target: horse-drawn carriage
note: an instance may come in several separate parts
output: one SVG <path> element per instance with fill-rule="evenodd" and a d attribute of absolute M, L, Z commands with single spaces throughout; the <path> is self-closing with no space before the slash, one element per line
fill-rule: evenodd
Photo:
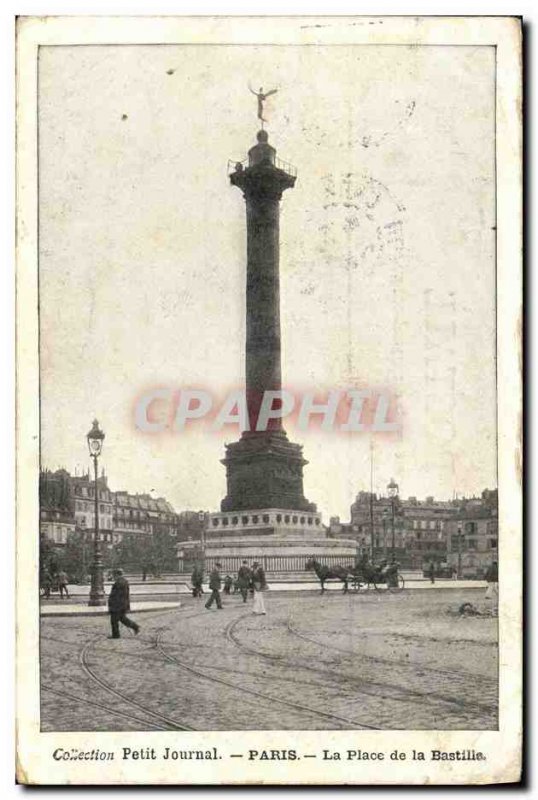
<path fill-rule="evenodd" d="M 404 589 L 405 581 L 399 570 L 397 563 L 388 563 L 384 561 L 376 565 L 369 562 L 360 562 L 353 567 L 349 567 L 337 565 L 330 567 L 312 558 L 306 562 L 305 569 L 314 570 L 321 584 L 321 593 L 325 591 L 325 581 L 330 580 L 340 580 L 343 584 L 344 593 L 348 592 L 350 586 L 353 591 L 368 590 L 372 589 L 378 592 L 384 591 L 399 592 Z"/>
<path fill-rule="evenodd" d="M 372 588 L 376 591 L 383 591 L 398 592 L 403 590 L 405 586 L 405 582 L 403 577 L 399 571 L 397 564 L 371 564 L 359 564 L 352 570 L 351 587 L 353 590 L 358 591 L 362 588 L 368 589 Z"/>

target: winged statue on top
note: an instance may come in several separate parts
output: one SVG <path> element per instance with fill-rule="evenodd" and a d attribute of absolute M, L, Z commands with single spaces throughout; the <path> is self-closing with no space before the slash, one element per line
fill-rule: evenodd
<path fill-rule="evenodd" d="M 279 88 L 275 88 L 269 91 L 264 92 L 263 87 L 260 87 L 259 91 L 256 92 L 249 83 L 249 89 L 257 98 L 258 105 L 257 110 L 257 117 L 261 120 L 262 124 L 267 121 L 263 115 L 264 110 L 263 105 L 267 98 L 277 92 Z"/>

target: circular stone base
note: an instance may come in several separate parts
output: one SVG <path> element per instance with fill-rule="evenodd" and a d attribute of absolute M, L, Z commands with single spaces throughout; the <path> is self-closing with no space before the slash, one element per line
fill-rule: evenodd
<path fill-rule="evenodd" d="M 307 560 L 314 558 L 321 563 L 331 566 L 339 565 L 354 566 L 357 553 L 357 543 L 353 540 L 327 538 L 319 535 L 319 531 L 303 530 L 284 535 L 265 533 L 256 535 L 251 532 L 245 534 L 206 539 L 203 555 L 206 572 L 212 569 L 217 562 L 221 564 L 220 573 L 235 574 L 245 560 L 250 565 L 255 561 L 259 562 L 267 573 L 299 573 L 304 572 Z M 178 546 L 179 566 L 181 571 L 189 568 L 188 564 L 193 542 L 180 542 Z"/>

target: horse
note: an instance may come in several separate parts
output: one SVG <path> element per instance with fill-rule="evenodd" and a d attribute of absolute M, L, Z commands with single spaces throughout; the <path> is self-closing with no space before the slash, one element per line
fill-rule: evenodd
<path fill-rule="evenodd" d="M 316 559 L 311 558 L 306 562 L 305 569 L 308 570 L 314 570 L 321 584 L 321 593 L 323 594 L 325 590 L 324 584 L 326 580 L 333 579 L 339 580 L 343 582 L 343 592 L 347 594 L 348 588 L 349 570 L 343 566 L 337 565 L 330 567 L 317 561 Z"/>

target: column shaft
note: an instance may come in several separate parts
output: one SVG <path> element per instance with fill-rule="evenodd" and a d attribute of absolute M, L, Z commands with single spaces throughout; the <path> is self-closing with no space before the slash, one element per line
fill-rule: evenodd
<path fill-rule="evenodd" d="M 264 391 L 281 389 L 280 297 L 279 274 L 279 200 L 275 198 L 246 197 L 247 216 L 247 276 L 246 299 L 246 389 L 251 432 L 255 430 Z M 269 430 L 282 430 L 281 420 L 269 420 Z"/>

